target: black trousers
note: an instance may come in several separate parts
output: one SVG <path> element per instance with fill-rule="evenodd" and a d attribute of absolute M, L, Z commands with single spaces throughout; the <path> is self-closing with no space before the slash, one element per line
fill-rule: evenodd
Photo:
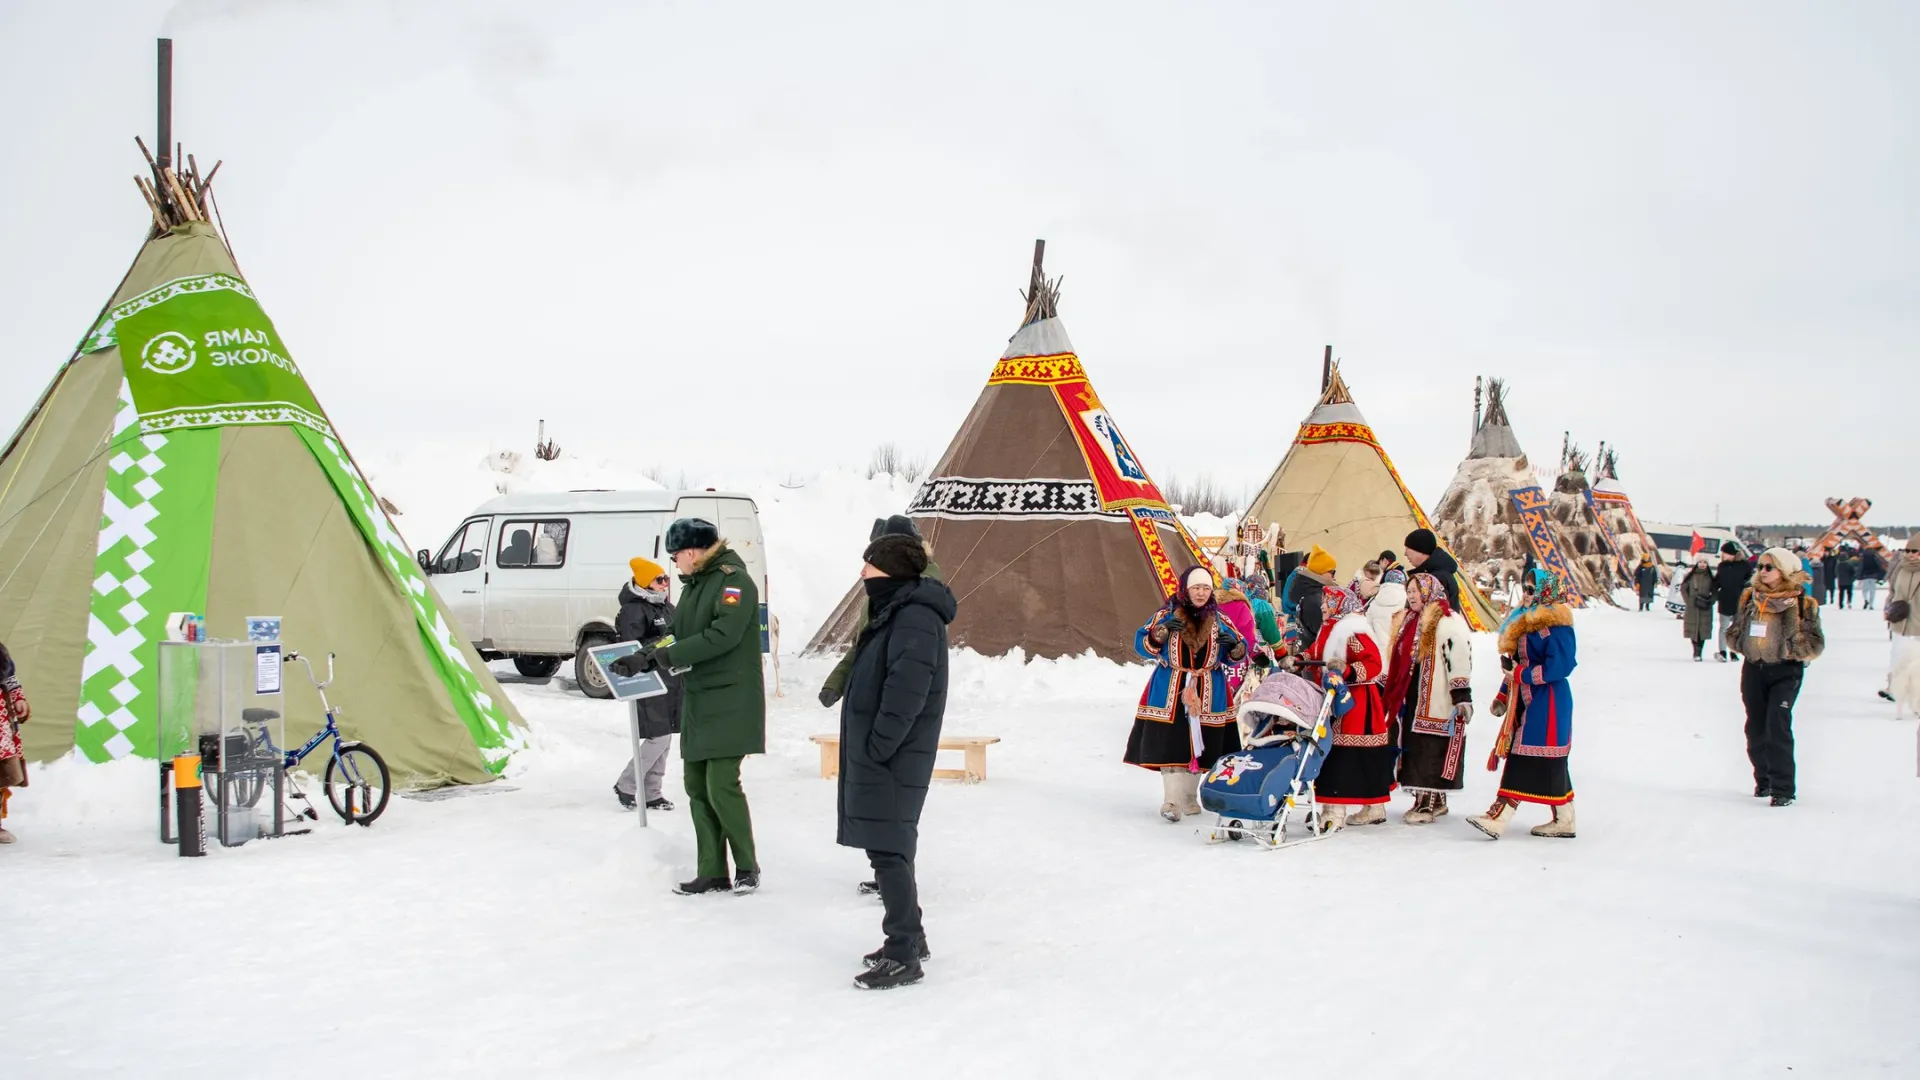
<path fill-rule="evenodd" d="M 1748 660 L 1742 669 L 1741 690 L 1747 718 L 1745 728 L 1748 753 L 1756 784 L 1777 796 L 1793 796 L 1795 792 L 1795 772 L 1792 709 L 1802 685 L 1805 664 L 1795 661 L 1768 663 Z"/>
<path fill-rule="evenodd" d="M 1842 578 L 1839 588 L 1839 602 L 1841 607 L 1850 607 L 1854 599 L 1854 581 Z"/>
<path fill-rule="evenodd" d="M 914 863 L 910 856 L 868 849 L 867 853 L 884 904 L 883 929 L 885 936 L 883 954 L 888 958 L 909 966 L 917 965 L 918 947 L 924 935 L 921 909 L 918 903 Z"/>

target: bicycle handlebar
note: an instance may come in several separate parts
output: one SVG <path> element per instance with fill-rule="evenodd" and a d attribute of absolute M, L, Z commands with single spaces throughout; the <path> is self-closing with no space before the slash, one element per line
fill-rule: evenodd
<path fill-rule="evenodd" d="M 297 652 L 289 651 L 283 655 L 283 663 L 301 662 L 306 669 L 311 683 L 318 689 L 323 690 L 329 686 L 334 679 L 334 664 L 335 654 L 328 652 L 327 657 L 328 678 L 323 683 L 316 678 L 311 662 L 306 658 Z"/>

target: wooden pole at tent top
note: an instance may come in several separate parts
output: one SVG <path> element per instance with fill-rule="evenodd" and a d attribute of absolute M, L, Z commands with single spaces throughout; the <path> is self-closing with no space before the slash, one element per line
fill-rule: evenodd
<path fill-rule="evenodd" d="M 1044 282 L 1043 266 L 1045 239 L 1036 239 L 1035 243 L 1030 283 L 1030 290 L 1033 295 L 1037 295 Z"/>
<path fill-rule="evenodd" d="M 1476 376 L 1472 433 L 1476 435 L 1481 428 L 1483 381 L 1483 377 Z"/>
<path fill-rule="evenodd" d="M 1331 383 L 1332 363 L 1332 348 L 1329 343 L 1325 348 L 1323 356 L 1323 367 L 1321 385 L 1321 394 L 1325 394 Z"/>
<path fill-rule="evenodd" d="M 172 73 L 172 42 L 170 38 L 158 38 L 157 43 L 157 164 L 161 170 L 173 165 L 172 157 L 173 151 L 171 105 Z"/>

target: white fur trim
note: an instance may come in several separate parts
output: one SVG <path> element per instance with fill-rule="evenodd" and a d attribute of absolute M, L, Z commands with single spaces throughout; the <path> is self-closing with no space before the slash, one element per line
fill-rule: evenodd
<path fill-rule="evenodd" d="M 1392 623 L 1395 615 L 1407 608 L 1407 593 L 1405 585 L 1397 582 L 1383 582 L 1366 610 L 1366 616 L 1372 629 L 1372 636 L 1384 652 L 1391 636 Z"/>
<path fill-rule="evenodd" d="M 1894 653 L 1889 682 L 1889 691 L 1900 705 L 1913 712 L 1920 712 L 1920 638 L 1896 635 L 1894 639 Z"/>
<path fill-rule="evenodd" d="M 1344 672 L 1348 644 L 1355 636 L 1364 636 L 1379 649 L 1379 641 L 1365 615 L 1360 613 L 1351 613 L 1341 617 L 1335 624 L 1329 636 L 1322 658 L 1328 661 L 1329 670 L 1337 665 Z M 1380 672 L 1367 672 L 1369 680 L 1378 678 Z"/>

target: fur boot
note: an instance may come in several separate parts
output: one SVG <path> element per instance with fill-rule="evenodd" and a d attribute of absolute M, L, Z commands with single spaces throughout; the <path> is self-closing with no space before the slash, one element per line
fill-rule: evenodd
<path fill-rule="evenodd" d="M 1473 815 L 1468 818 L 1468 823 L 1493 840 L 1498 840 L 1507 826 L 1512 820 L 1517 810 L 1517 803 L 1504 798 L 1497 798 L 1484 815 Z"/>
<path fill-rule="evenodd" d="M 1531 835 L 1543 837 L 1575 838 L 1575 818 L 1573 800 L 1553 807 L 1553 818 L 1550 822 L 1530 829 Z"/>
<path fill-rule="evenodd" d="M 1378 824 L 1386 822 L 1387 818 L 1384 806 L 1380 804 L 1368 804 L 1361 808 L 1347 819 L 1347 824 L 1356 826 Z"/>
<path fill-rule="evenodd" d="M 1182 770 L 1177 773 L 1183 813 L 1190 816 L 1202 814 L 1203 810 L 1198 799 L 1198 789 L 1203 778 L 1202 774 Z"/>
<path fill-rule="evenodd" d="M 1446 792 L 1434 792 L 1429 794 L 1428 809 L 1433 819 L 1448 815 L 1449 811 Z"/>
<path fill-rule="evenodd" d="M 1163 784 L 1163 803 L 1159 813 L 1167 822 L 1176 823 L 1182 818 L 1179 775 L 1185 771 L 1171 768 L 1162 768 L 1161 773 Z"/>
<path fill-rule="evenodd" d="M 1415 792 L 1413 805 L 1403 816 L 1403 822 L 1410 825 L 1421 825 L 1431 823 L 1434 819 L 1430 804 L 1430 796 L 1424 792 Z"/>
<path fill-rule="evenodd" d="M 1321 823 L 1321 831 L 1324 834 L 1342 830 L 1347 824 L 1347 813 L 1346 806 L 1341 804 L 1328 804 L 1322 803 L 1319 807 Z"/>

